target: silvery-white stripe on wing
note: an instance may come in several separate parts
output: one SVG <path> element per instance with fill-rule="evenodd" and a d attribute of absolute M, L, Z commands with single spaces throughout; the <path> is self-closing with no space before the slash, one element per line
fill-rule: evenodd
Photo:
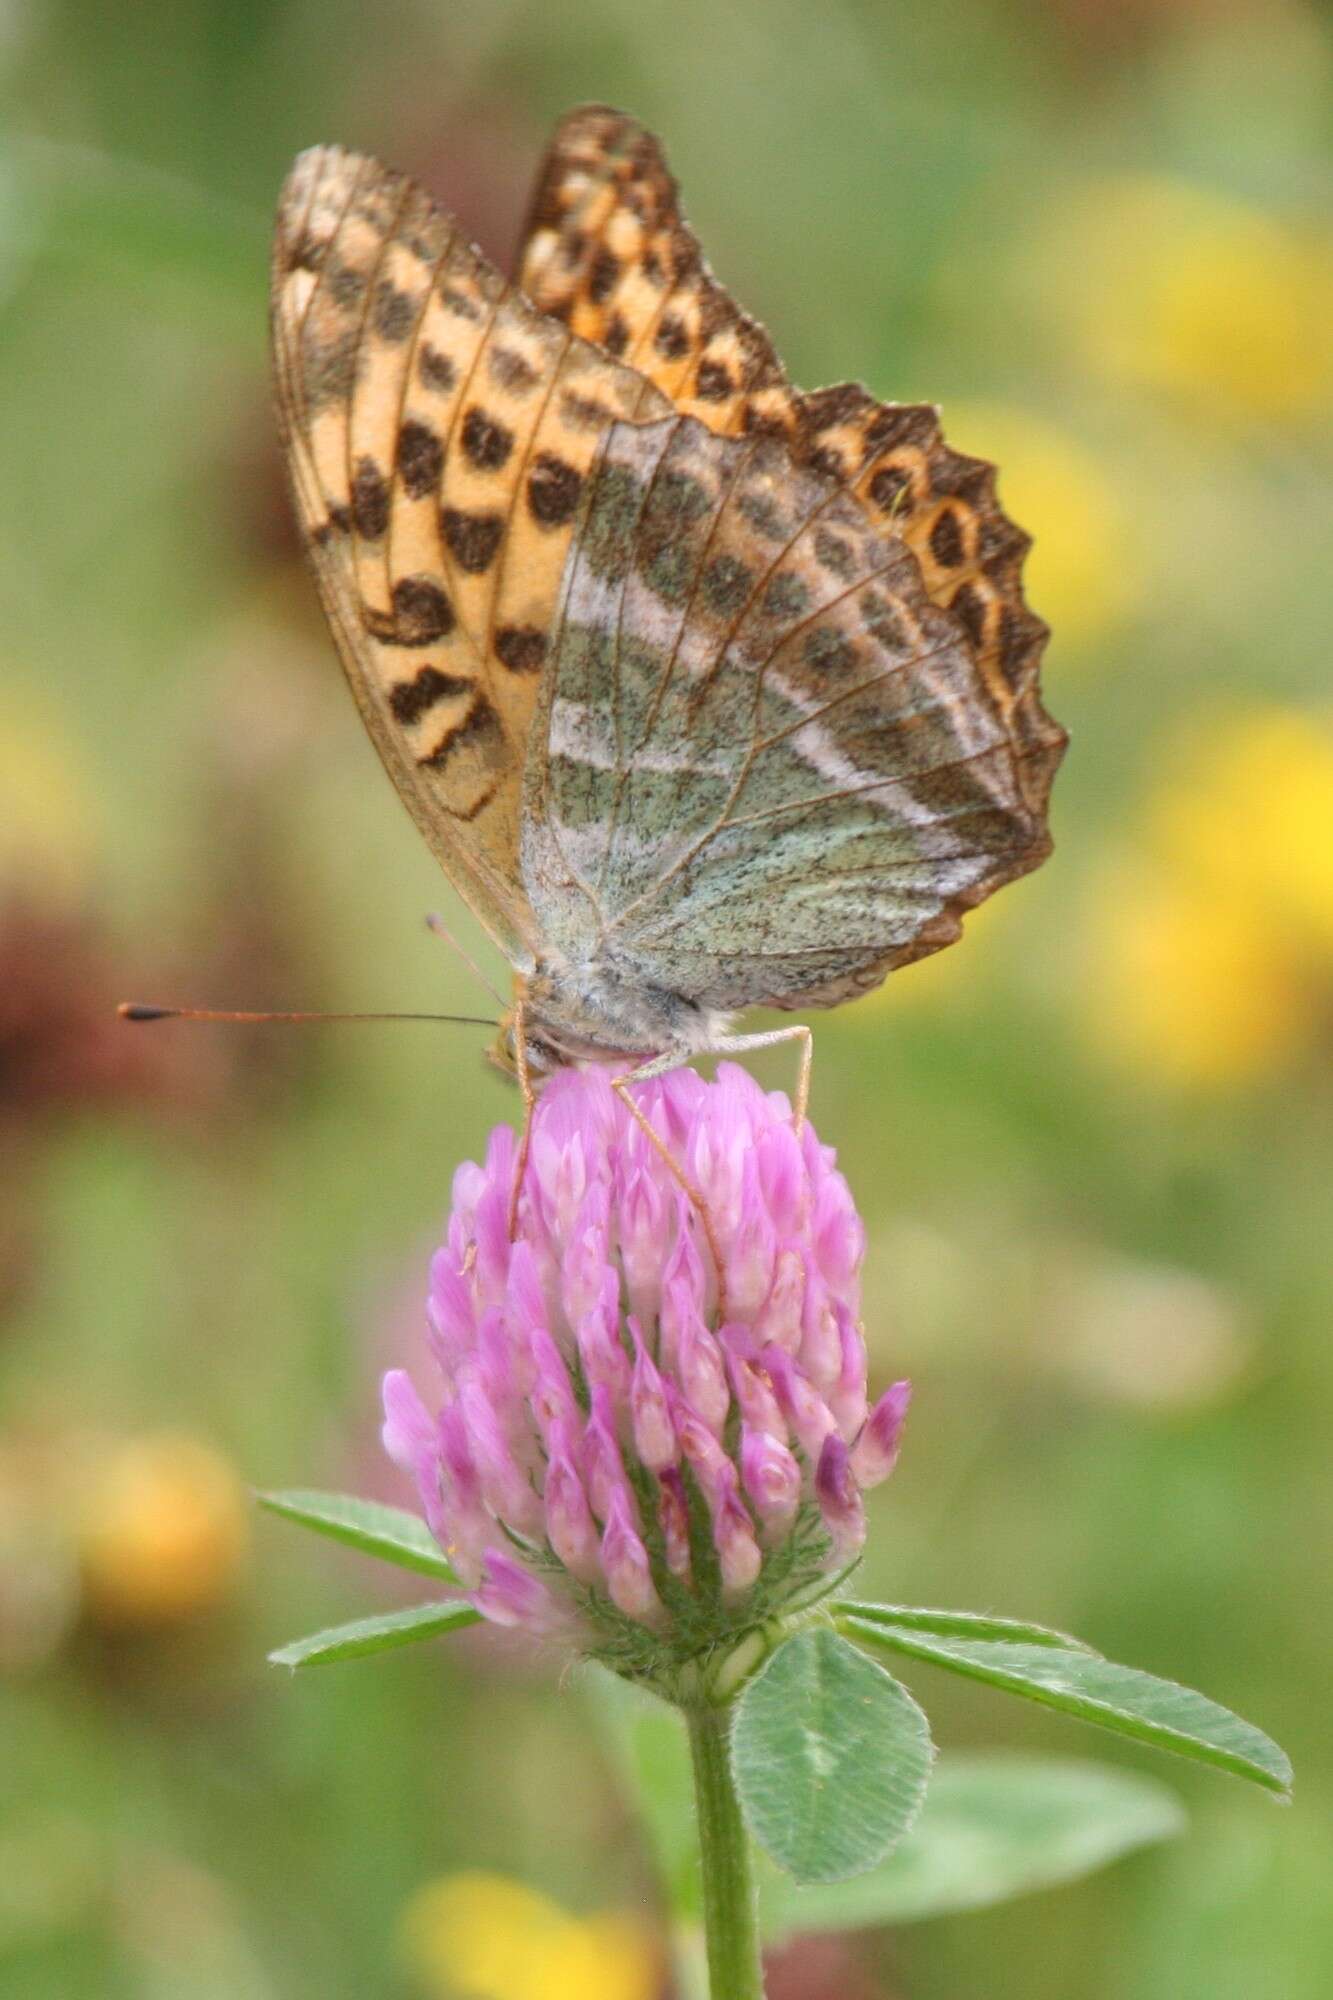
<path fill-rule="evenodd" d="M 610 713 L 558 695 L 552 705 L 547 751 L 550 757 L 562 756 L 602 772 L 616 771 L 621 768 Z M 638 750 L 629 761 L 631 770 L 661 774 L 701 774 L 729 778 L 733 770 L 732 760 L 720 754 L 702 756 L 687 745 L 682 748 L 654 747 Z"/>

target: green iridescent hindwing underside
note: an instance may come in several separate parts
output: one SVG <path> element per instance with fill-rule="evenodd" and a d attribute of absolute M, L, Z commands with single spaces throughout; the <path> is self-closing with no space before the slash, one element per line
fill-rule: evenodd
<path fill-rule="evenodd" d="M 613 425 L 590 475 L 566 568 L 526 770 L 522 850 L 525 883 L 543 939 L 574 964 L 606 956 L 708 1007 L 807 1003 L 873 969 L 878 973 L 956 935 L 958 913 L 1043 858 L 1048 841 L 1019 790 L 1008 733 L 956 622 L 929 603 L 911 552 L 876 526 L 843 484 L 799 467 L 776 441 L 718 438 L 689 417 L 640 426 Z"/>

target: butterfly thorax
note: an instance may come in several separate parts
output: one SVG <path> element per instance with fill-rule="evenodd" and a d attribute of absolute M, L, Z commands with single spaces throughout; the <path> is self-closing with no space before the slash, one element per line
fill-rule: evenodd
<path fill-rule="evenodd" d="M 726 1017 L 662 986 L 644 981 L 642 969 L 619 966 L 612 958 L 604 957 L 579 963 L 552 958 L 541 960 L 522 986 L 524 1032 L 530 1066 L 540 1074 L 584 1062 L 620 1057 L 640 1061 L 671 1052 L 685 1059 L 710 1047 L 725 1030 Z M 505 1068 L 512 1066 L 513 1025 L 506 1023 L 497 1053 Z"/>

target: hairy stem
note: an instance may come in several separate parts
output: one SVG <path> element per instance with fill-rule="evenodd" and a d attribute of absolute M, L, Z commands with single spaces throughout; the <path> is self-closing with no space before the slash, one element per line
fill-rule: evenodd
<path fill-rule="evenodd" d="M 749 1841 L 742 1818 L 730 1767 L 729 1742 L 732 1714 L 730 1706 L 691 1708 L 688 1719 L 699 1833 L 707 1958 L 712 2000 L 763 2000 L 757 1904 Z"/>

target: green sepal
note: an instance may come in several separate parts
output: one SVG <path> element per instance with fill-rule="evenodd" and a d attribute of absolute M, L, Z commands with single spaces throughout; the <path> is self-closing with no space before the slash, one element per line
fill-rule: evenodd
<path fill-rule="evenodd" d="M 1289 1794 L 1292 1775 L 1288 1757 L 1266 1734 L 1195 1691 L 1089 1653 L 1049 1646 L 964 1639 L 937 1635 L 841 1611 L 834 1615 L 838 1629 L 873 1651 L 907 1655 L 1051 1707 L 1085 1721 L 1247 1778 L 1285 1799 Z"/>
<path fill-rule="evenodd" d="M 461 1581 L 422 1521 L 406 1510 L 348 1495 L 306 1490 L 258 1493 L 258 1503 L 273 1513 L 341 1543 L 401 1567 L 459 1586 Z"/>
<path fill-rule="evenodd" d="M 825 1625 L 802 1631 L 781 1644 L 739 1697 L 732 1738 L 733 1770 L 747 1826 L 764 1850 L 799 1882 L 827 1882 L 854 1875 L 874 1866 L 907 1831 L 924 1798 L 934 1752 L 926 1717 L 904 1688 Z"/>
<path fill-rule="evenodd" d="M 480 1622 L 480 1615 L 470 1604 L 434 1602 L 348 1622 L 288 1643 L 268 1655 L 270 1663 L 295 1669 L 361 1657 L 407 1645 Z"/>

